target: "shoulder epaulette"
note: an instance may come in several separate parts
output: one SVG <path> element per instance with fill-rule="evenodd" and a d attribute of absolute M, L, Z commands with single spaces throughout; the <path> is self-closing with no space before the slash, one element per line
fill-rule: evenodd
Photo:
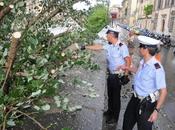
<path fill-rule="evenodd" d="M 109 42 L 107 43 L 110 45 L 113 43 Z"/>
<path fill-rule="evenodd" d="M 162 67 L 158 64 L 160 63 L 155 63 L 154 65 L 156 69 L 158 69 Z"/>
<path fill-rule="evenodd" d="M 123 44 L 121 43 L 119 43 L 120 48 Z"/>

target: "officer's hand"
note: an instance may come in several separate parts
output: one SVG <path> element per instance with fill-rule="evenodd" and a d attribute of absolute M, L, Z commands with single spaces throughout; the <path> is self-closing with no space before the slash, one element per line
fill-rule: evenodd
<path fill-rule="evenodd" d="M 121 65 L 116 69 L 119 70 L 121 69 L 125 71 L 125 70 L 129 70 L 127 69 L 130 68 L 125 65 Z"/>
<path fill-rule="evenodd" d="M 128 71 L 136 73 L 137 69 L 135 66 L 129 67 L 126 66 L 126 65 L 122 65 L 117 68 L 120 69 L 121 69 L 125 71 Z"/>
<path fill-rule="evenodd" d="M 151 122 L 155 122 L 157 120 L 158 116 L 158 112 L 154 110 L 150 117 L 149 117 L 148 121 Z"/>
<path fill-rule="evenodd" d="M 80 47 L 80 50 L 85 50 L 86 49 L 85 45 L 84 45 Z"/>

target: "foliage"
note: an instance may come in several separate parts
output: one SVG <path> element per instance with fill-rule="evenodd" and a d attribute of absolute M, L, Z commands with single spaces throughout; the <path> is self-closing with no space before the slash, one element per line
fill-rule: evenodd
<path fill-rule="evenodd" d="M 153 9 L 153 5 L 151 4 L 147 4 L 149 5 L 144 6 L 144 12 L 146 16 L 146 17 L 151 14 L 152 14 Z"/>
<path fill-rule="evenodd" d="M 76 51 L 73 54 L 69 52 L 62 56 L 62 51 L 68 46 L 76 42 L 80 44 L 89 42 L 94 39 L 94 33 L 98 31 L 101 27 L 105 25 L 106 21 L 106 10 L 102 10 L 106 7 L 99 6 L 93 10 L 92 16 L 88 17 L 88 23 L 86 27 L 88 28 L 83 31 L 80 29 L 76 29 L 73 31 L 67 32 L 57 37 L 55 37 L 49 33 L 48 28 L 51 27 L 60 25 L 65 27 L 70 26 L 66 20 L 70 18 L 70 17 L 82 26 L 85 25 L 86 20 L 85 20 L 88 15 L 88 13 L 80 11 L 78 12 L 72 9 L 72 5 L 76 2 L 73 0 L 56 1 L 54 0 L 41 0 L 41 10 L 37 10 L 33 11 L 34 7 L 29 13 L 26 9 L 30 7 L 27 2 L 30 0 L 16 0 L 14 8 L 2 19 L 0 19 L 0 31 L 1 29 L 0 38 L 0 81 L 2 85 L 6 72 L 4 67 L 11 41 L 11 36 L 13 32 L 18 31 L 22 32 L 22 36 L 20 40 L 15 61 L 14 62 L 11 72 L 11 77 L 8 83 L 10 87 L 10 90 L 8 95 L 3 94 L 3 90 L 0 88 L 0 122 L 3 122 L 0 126 L 4 128 L 6 124 L 10 126 L 15 125 L 15 120 L 19 115 L 19 113 L 25 115 L 25 114 L 19 111 L 34 106 L 38 111 L 40 107 L 37 107 L 34 102 L 44 96 L 48 96 L 52 95 L 59 94 L 58 88 L 61 87 L 62 82 L 59 80 L 60 76 L 59 73 L 64 73 L 64 69 L 69 69 L 75 65 L 79 65 L 86 68 L 93 69 L 98 69 L 98 65 L 91 62 L 90 57 L 91 55 L 86 52 L 82 52 Z M 47 110 L 51 107 L 47 104 L 42 104 L 43 110 Z M 4 0 L 5 6 L 7 6 L 10 1 Z M 35 0 L 31 0 L 33 4 L 37 4 Z M 16 75 L 20 73 L 24 74 L 25 76 Z M 95 18 L 97 21 L 95 25 Z M 55 14 L 59 14 L 60 18 L 59 16 Z"/>
<path fill-rule="evenodd" d="M 60 130 L 73 130 L 70 128 L 63 128 Z"/>
<path fill-rule="evenodd" d="M 99 5 L 97 6 L 90 11 L 90 15 L 89 16 L 87 19 L 87 21 L 86 28 L 92 32 L 92 33 L 96 33 L 100 31 L 107 23 L 108 22 L 107 13 L 107 7 L 103 5 Z"/>

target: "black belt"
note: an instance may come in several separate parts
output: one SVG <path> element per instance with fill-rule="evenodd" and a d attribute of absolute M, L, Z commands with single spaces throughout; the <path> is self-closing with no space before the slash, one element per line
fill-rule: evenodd
<path fill-rule="evenodd" d="M 122 77 L 118 74 L 112 74 L 110 73 L 107 75 L 111 76 L 115 76 L 119 78 L 120 78 Z"/>
<path fill-rule="evenodd" d="M 140 102 L 145 101 L 151 101 L 151 98 L 149 94 L 148 96 L 143 98 L 139 98 L 139 96 L 134 94 L 134 97 L 140 100 Z"/>

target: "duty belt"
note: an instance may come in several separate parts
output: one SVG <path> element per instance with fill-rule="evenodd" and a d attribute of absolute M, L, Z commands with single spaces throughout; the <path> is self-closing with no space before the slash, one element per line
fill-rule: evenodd
<path fill-rule="evenodd" d="M 112 74 L 116 74 L 122 76 L 124 75 L 124 71 L 120 70 L 118 71 L 114 71 L 109 73 Z"/>
<path fill-rule="evenodd" d="M 159 96 L 159 91 L 154 91 L 156 92 L 152 93 L 145 97 L 143 96 L 139 96 L 134 90 L 134 97 L 138 98 L 138 100 L 139 98 L 141 102 L 143 99 L 150 100 L 152 103 L 158 100 Z"/>
<path fill-rule="evenodd" d="M 140 99 L 140 105 L 138 113 L 139 111 L 139 115 L 141 115 L 142 114 L 143 106 L 144 108 L 143 103 L 144 105 L 147 101 L 151 101 L 149 102 L 154 103 L 156 100 L 157 102 L 157 100 L 159 96 L 159 91 L 154 91 L 156 92 L 152 93 L 145 97 L 143 96 L 139 96 L 134 90 L 134 97 Z"/>
<path fill-rule="evenodd" d="M 150 100 L 151 100 L 150 96 L 145 96 L 147 97 L 141 96 L 139 96 L 134 90 L 134 97 L 138 98 L 138 100 L 139 98 L 141 103 L 143 100 L 143 99 Z"/>

